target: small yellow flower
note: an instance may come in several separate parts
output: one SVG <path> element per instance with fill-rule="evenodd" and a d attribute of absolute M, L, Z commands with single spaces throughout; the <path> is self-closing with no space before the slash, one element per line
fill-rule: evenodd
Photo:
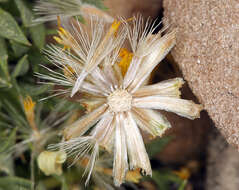
<path fill-rule="evenodd" d="M 73 80 L 74 78 L 75 73 L 73 68 L 70 66 L 68 65 L 63 68 L 63 73 L 65 77 L 69 80 Z"/>
<path fill-rule="evenodd" d="M 140 170 L 139 168 L 137 169 L 128 171 L 125 178 L 126 180 L 126 181 L 135 183 L 139 183 L 139 182 L 142 177 L 141 172 L 140 174 Z M 94 170 L 96 172 L 98 172 L 107 176 L 112 176 L 113 174 L 113 170 L 110 168 L 105 167 L 101 165 L 97 165 L 97 163 Z M 86 168 L 89 163 L 89 158 L 85 157 L 84 158 L 83 157 L 79 163 L 81 167 Z"/>
<path fill-rule="evenodd" d="M 129 52 L 126 48 L 121 48 L 121 51 L 120 49 L 119 55 L 121 58 L 120 62 L 118 64 L 121 69 L 122 74 L 124 77 L 127 71 L 133 56 L 133 53 Z"/>
<path fill-rule="evenodd" d="M 33 102 L 31 97 L 29 96 L 27 96 L 24 101 L 24 110 L 26 114 L 31 113 L 31 114 L 34 113 L 35 102 Z"/>
<path fill-rule="evenodd" d="M 59 37 L 57 36 L 55 36 L 53 37 L 56 42 L 64 46 L 65 47 L 62 49 L 66 50 L 64 49 L 70 50 L 71 46 L 69 44 L 72 40 L 73 38 L 69 32 L 64 29 L 61 25 L 61 21 L 59 16 L 57 17 L 58 25 L 58 33 Z"/>
<path fill-rule="evenodd" d="M 112 24 L 107 34 L 105 35 L 107 36 L 111 36 L 113 33 L 116 37 L 117 36 L 117 32 L 121 23 L 120 21 L 115 20 Z"/>
<path fill-rule="evenodd" d="M 135 183 L 139 183 L 139 182 L 142 177 L 142 175 L 140 173 L 140 169 L 135 169 L 137 170 L 131 170 L 127 172 L 126 177 L 126 179 L 125 177 L 126 181 Z M 100 172 L 106 175 L 112 176 L 113 172 L 113 170 L 109 168 L 106 168 L 96 167 L 96 171 Z"/>
<path fill-rule="evenodd" d="M 61 151 L 57 151 L 53 152 L 49 151 L 44 151 L 38 156 L 37 163 L 38 161 L 38 166 L 42 172 L 46 175 L 50 175 L 54 174 L 61 175 L 62 173 L 62 165 L 65 161 L 67 156 L 65 152 Z"/>
<path fill-rule="evenodd" d="M 35 106 L 35 102 L 33 102 L 31 97 L 29 96 L 28 96 L 24 99 L 23 103 L 24 107 L 24 111 L 26 115 L 28 121 L 30 125 L 33 130 L 33 132 L 38 133 L 38 131 L 37 127 L 35 123 L 35 115 L 34 110 Z"/>
<path fill-rule="evenodd" d="M 172 172 L 175 174 L 180 178 L 183 180 L 185 180 L 189 179 L 190 175 L 191 175 L 189 169 L 184 167 L 183 166 L 180 170 Z"/>
<path fill-rule="evenodd" d="M 135 169 L 137 170 L 132 170 L 127 172 L 126 177 L 126 181 L 132 182 L 135 183 L 139 183 L 139 182 L 142 177 L 141 172 L 140 174 L 140 169 Z"/>

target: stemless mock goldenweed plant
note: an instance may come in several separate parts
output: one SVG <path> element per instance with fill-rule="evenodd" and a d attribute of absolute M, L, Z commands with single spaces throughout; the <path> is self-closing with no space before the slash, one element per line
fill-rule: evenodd
<path fill-rule="evenodd" d="M 153 137 L 160 136 L 171 126 L 167 119 L 157 110 L 163 110 L 175 113 L 179 115 L 191 119 L 199 118 L 203 106 L 193 103 L 192 101 L 181 99 L 179 88 L 183 85 L 184 81 L 180 78 L 176 78 L 149 85 L 145 83 L 153 70 L 158 64 L 167 54 L 175 44 L 175 30 L 168 31 L 164 28 L 156 34 L 153 34 L 155 30 L 155 23 L 145 22 L 140 15 L 127 20 L 122 19 L 115 21 L 110 25 L 95 17 L 91 20 L 89 25 L 84 25 L 73 19 L 64 25 L 59 27 L 58 34 L 54 39 L 64 47 L 52 45 L 45 51 L 49 60 L 55 65 L 62 70 L 62 73 L 48 68 L 50 75 L 37 74 L 43 79 L 49 80 L 53 83 L 57 85 L 68 87 L 60 90 L 59 94 L 64 94 L 74 98 L 83 104 L 87 110 L 87 114 L 80 118 L 72 124 L 66 127 L 63 132 L 63 142 L 49 147 L 54 148 L 59 148 L 67 153 L 68 156 L 75 155 L 75 162 L 87 154 L 91 154 L 86 169 L 89 173 L 86 182 L 88 182 L 101 148 L 113 155 L 113 175 L 115 186 L 121 185 L 124 181 L 128 170 L 141 169 L 142 173 L 148 175 L 152 175 L 150 161 L 148 157 L 140 130 L 147 132 Z M 129 50 L 126 49 L 127 45 L 131 46 Z"/>

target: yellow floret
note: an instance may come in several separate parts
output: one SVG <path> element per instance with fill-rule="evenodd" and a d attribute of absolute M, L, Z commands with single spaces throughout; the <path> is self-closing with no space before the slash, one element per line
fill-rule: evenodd
<path fill-rule="evenodd" d="M 126 73 L 131 62 L 133 55 L 133 53 L 129 52 L 127 49 L 123 48 L 122 47 L 119 53 L 119 55 L 121 58 L 120 62 L 118 64 L 121 69 L 121 70 L 123 77 Z"/>
<path fill-rule="evenodd" d="M 24 111 L 28 121 L 32 129 L 35 134 L 38 134 L 38 130 L 35 123 L 35 115 L 34 110 L 35 106 L 35 102 L 33 102 L 31 97 L 29 96 L 28 96 L 24 99 L 23 103 L 24 107 Z"/>

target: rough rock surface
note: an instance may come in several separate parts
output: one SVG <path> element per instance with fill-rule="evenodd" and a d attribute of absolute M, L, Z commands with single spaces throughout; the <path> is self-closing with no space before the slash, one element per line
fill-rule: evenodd
<path fill-rule="evenodd" d="M 220 135 L 218 131 L 214 130 L 214 133 L 210 136 L 211 142 L 208 147 L 207 175 L 206 186 L 205 190 L 238 190 L 239 184 L 239 179 L 238 181 L 239 175 L 239 152 L 236 151 L 232 146 L 228 145 L 228 144 L 223 136 Z"/>
<path fill-rule="evenodd" d="M 177 44 L 172 53 L 173 56 L 193 92 L 206 109 L 218 128 L 226 138 L 228 142 L 239 148 L 239 60 L 239 0 L 213 0 L 209 1 L 203 0 L 164 0 L 163 4 L 165 17 L 173 27 L 178 27 Z"/>

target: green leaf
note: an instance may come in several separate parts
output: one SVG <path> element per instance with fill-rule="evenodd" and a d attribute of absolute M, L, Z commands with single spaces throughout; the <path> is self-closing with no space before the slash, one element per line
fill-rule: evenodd
<path fill-rule="evenodd" d="M 9 117 L 14 118 L 14 121 L 13 119 L 11 120 L 14 124 L 15 120 L 16 122 L 15 117 L 17 117 L 22 115 L 26 116 L 24 114 L 23 106 L 22 108 L 21 96 L 21 92 L 19 87 L 16 81 L 12 77 L 11 83 L 13 87 L 9 89 L 1 90 L 0 91 L 0 100 L 2 100 L 3 105 L 4 109 L 8 112 Z M 11 112 L 12 114 L 9 113 Z"/>
<path fill-rule="evenodd" d="M 57 29 L 47 28 L 46 29 L 46 35 L 57 35 L 58 34 L 58 30 Z"/>
<path fill-rule="evenodd" d="M 28 70 L 29 69 L 29 65 L 28 58 L 27 60 L 28 55 L 24 55 L 18 62 L 12 74 L 12 75 L 15 79 L 16 77 L 24 75 Z"/>
<path fill-rule="evenodd" d="M 32 21 L 34 17 L 32 13 L 31 9 L 28 8 L 25 2 L 26 1 L 20 0 L 16 0 L 18 1 L 15 1 L 21 16 L 23 23 L 25 27 L 30 27 L 30 32 L 32 39 L 34 43 L 38 49 L 42 49 L 44 47 L 45 41 L 45 28 L 43 24 L 39 24 L 39 25 L 32 26 Z"/>
<path fill-rule="evenodd" d="M 0 75 L 3 76 L 4 74 L 4 77 L 8 77 L 9 75 L 8 67 L 7 58 L 5 55 L 0 61 L 0 69 L 2 74 Z"/>
<path fill-rule="evenodd" d="M 29 61 L 31 64 L 33 71 L 34 72 L 42 72 L 44 69 L 39 65 L 45 65 L 49 63 L 49 62 L 46 58 L 41 52 L 40 54 L 40 51 L 35 49 L 31 49 L 31 51 L 29 51 Z"/>
<path fill-rule="evenodd" d="M 26 38 L 18 25 L 12 16 L 7 12 L 0 8 L 0 36 L 5 37 L 3 38 L 11 39 L 17 42 L 27 45 L 31 45 L 29 41 Z"/>
<path fill-rule="evenodd" d="M 166 145 L 172 140 L 172 137 L 167 136 L 169 137 L 158 138 L 147 144 L 146 145 L 147 152 L 150 158 L 154 157 L 156 155 L 161 152 Z"/>
<path fill-rule="evenodd" d="M 178 185 L 181 185 L 182 181 L 179 177 L 172 173 L 172 171 L 165 170 L 162 170 L 158 171 L 153 171 L 153 173 L 152 177 L 154 181 L 157 184 L 158 188 L 158 189 L 163 190 L 170 189 L 170 183 L 172 183 L 172 182 Z"/>
<path fill-rule="evenodd" d="M 34 26 L 30 28 L 30 33 L 33 41 L 36 47 L 41 50 L 44 47 L 45 43 L 45 34 L 46 36 L 45 26 L 43 24 L 39 24 L 39 25 Z"/>
<path fill-rule="evenodd" d="M 187 184 L 187 180 L 183 180 L 183 181 L 180 186 L 178 190 L 184 190 Z"/>
<path fill-rule="evenodd" d="M 8 0 L 0 0 L 0 3 L 4 3 L 10 1 Z"/>
<path fill-rule="evenodd" d="M 7 154 L 0 154 L 0 171 L 12 176 L 14 175 L 14 165 L 13 158 L 11 157 Z"/>
<path fill-rule="evenodd" d="M 18 43 L 12 40 L 10 40 L 11 47 L 14 53 L 14 56 L 18 58 L 19 57 L 20 57 L 24 54 L 30 49 L 29 46 L 26 46 Z"/>
<path fill-rule="evenodd" d="M 32 85 L 24 83 L 25 84 L 20 84 L 20 86 L 23 91 L 24 92 L 28 95 L 33 96 L 37 96 L 42 94 L 50 90 L 53 87 L 50 85 Z"/>
<path fill-rule="evenodd" d="M 7 52 L 7 48 L 6 44 L 5 39 L 4 39 L 0 37 L 0 59 L 4 59 L 4 57 L 8 56 Z"/>
<path fill-rule="evenodd" d="M 29 190 L 31 188 L 32 182 L 26 179 L 17 177 L 1 177 L 0 180 L 0 190 L 20 190 L 27 189 Z"/>
<path fill-rule="evenodd" d="M 25 27 L 29 27 L 32 23 L 33 17 L 32 11 L 27 7 L 26 3 L 22 0 L 15 0 L 15 2 L 20 13 L 22 21 Z"/>
<path fill-rule="evenodd" d="M 0 62 L 0 71 L 1 75 L 0 76 L 5 78 L 9 78 L 8 61 L 7 63 L 8 56 L 6 55 L 5 55 L 1 57 Z"/>
<path fill-rule="evenodd" d="M 8 87 L 11 88 L 10 77 L 8 67 L 8 60 L 7 62 L 8 57 L 7 55 L 3 55 L 0 59 L 0 88 L 4 87 Z"/>
<path fill-rule="evenodd" d="M 54 175 L 54 176 L 57 180 L 61 182 L 62 186 L 61 185 L 61 190 L 68 190 L 68 185 L 67 185 L 65 177 L 61 175 L 61 176 Z"/>
<path fill-rule="evenodd" d="M 22 113 L 21 107 L 20 109 L 18 104 L 16 104 L 16 101 L 18 100 L 12 101 L 11 98 L 11 94 L 8 93 L 9 97 L 7 100 L 6 96 L 0 96 L 6 98 L 3 101 L 4 108 L 8 113 L 8 114 L 11 118 L 15 118 L 12 121 L 12 125 L 14 125 L 19 126 L 19 130 L 23 130 L 27 129 L 24 127 L 29 126 L 28 122 L 26 121 L 24 113 Z M 12 103 L 14 102 L 14 104 Z"/>
<path fill-rule="evenodd" d="M 1 140 L 0 147 L 0 153 L 5 151 L 9 148 L 14 145 L 16 138 L 16 133 L 17 129 L 15 128 L 11 133 L 9 137 L 8 136 L 7 140 Z"/>
<path fill-rule="evenodd" d="M 91 4 L 101 9 L 106 10 L 107 10 L 107 9 L 104 4 L 103 1 L 104 0 L 82 0 L 83 3 L 86 3 Z"/>
<path fill-rule="evenodd" d="M 47 190 L 43 183 L 44 182 L 41 182 L 37 184 L 36 190 Z"/>

